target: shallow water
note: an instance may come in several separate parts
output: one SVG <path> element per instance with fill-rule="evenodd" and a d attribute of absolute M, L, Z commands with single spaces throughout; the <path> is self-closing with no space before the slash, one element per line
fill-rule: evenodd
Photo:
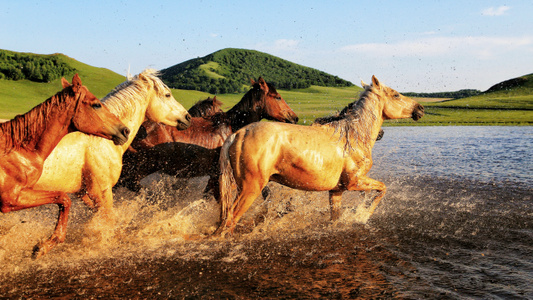
<path fill-rule="evenodd" d="M 297 191 L 271 183 L 273 194 L 267 202 L 257 199 L 233 238 L 190 240 L 191 236 L 207 234 L 214 231 L 220 210 L 214 200 L 200 197 L 207 180 L 201 177 L 185 183 L 165 176 L 162 181 L 150 182 L 139 196 L 119 188 L 115 194 L 116 221 L 113 226 L 100 220 L 77 199 L 73 200 L 67 241 L 36 262 L 30 259 L 32 246 L 52 232 L 58 209 L 51 206 L 0 215 L 0 298 L 39 298 L 52 297 L 75 298 L 349 298 L 532 299 L 533 294 L 533 212 L 531 182 L 531 127 L 404 127 L 385 129 L 385 137 L 375 145 L 372 177 L 387 183 L 387 195 L 367 224 L 360 224 L 361 208 L 369 199 L 357 191 L 343 195 L 343 216 L 334 225 L 329 222 L 327 193 Z M 512 158 L 503 157 L 501 141 L 504 137 Z M 491 150 L 500 158 L 491 157 Z M 471 141 L 472 146 L 460 146 Z M 183 187 L 176 191 L 177 182 Z"/>

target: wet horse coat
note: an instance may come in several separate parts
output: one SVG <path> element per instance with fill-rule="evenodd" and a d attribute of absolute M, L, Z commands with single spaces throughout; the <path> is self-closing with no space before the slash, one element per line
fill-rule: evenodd
<path fill-rule="evenodd" d="M 49 204 L 55 204 L 59 206 L 59 215 L 56 227 L 50 238 L 39 243 L 34 249 L 33 257 L 37 258 L 45 254 L 52 249 L 55 245 L 64 241 L 66 234 L 66 229 L 71 202 L 70 198 L 63 192 L 53 189 L 39 189 L 35 185 L 42 173 L 44 161 L 60 141 L 67 133 L 78 130 L 107 139 L 112 139 L 116 145 L 125 143 L 130 130 L 106 108 L 102 106 L 100 101 L 82 85 L 80 78 L 76 73 L 72 81 L 72 85 L 62 78 L 63 90 L 34 108 L 29 112 L 5 123 L 0 124 L 0 208 L 3 213 Z"/>
<path fill-rule="evenodd" d="M 371 151 L 378 135 L 384 119 L 412 118 L 418 120 L 423 114 L 423 107 L 414 101 L 381 84 L 374 76 L 372 86 L 363 85 L 365 89 L 359 100 L 349 105 L 336 116 L 321 120 L 317 125 L 307 126 L 273 123 L 255 123 L 241 129 L 227 139 L 222 148 L 220 156 L 220 186 L 221 222 L 215 234 L 233 231 L 237 223 L 270 180 L 296 189 L 312 191 L 330 191 L 331 219 L 339 218 L 342 193 L 347 190 L 356 191 L 378 190 L 378 194 L 367 211 L 370 216 L 384 195 L 386 188 L 384 184 L 366 176 L 372 165 L 372 156 Z M 235 184 L 237 188 L 237 199 L 233 200 L 232 191 Z"/>
<path fill-rule="evenodd" d="M 210 175 L 212 179 L 208 185 L 216 191 L 216 179 L 219 150 L 225 139 L 235 131 L 248 124 L 259 121 L 263 118 L 283 122 L 296 123 L 298 118 L 274 87 L 260 78 L 256 82 L 252 81 L 252 89 L 244 95 L 240 102 L 227 112 L 218 113 L 204 118 L 192 118 L 191 125 L 187 130 L 178 131 L 168 127 L 156 124 L 149 125 L 148 137 L 134 141 L 137 153 L 124 156 L 124 169 L 120 180 L 129 188 L 137 191 L 140 187 L 139 182 L 143 177 L 158 171 L 183 178 Z"/>
<path fill-rule="evenodd" d="M 81 133 L 72 133 L 65 136 L 44 163 L 43 174 L 35 186 L 44 189 L 53 189 L 68 193 L 75 193 L 80 196 L 86 205 L 99 211 L 109 220 L 113 220 L 113 199 L 112 188 L 118 180 L 122 166 L 122 155 L 128 148 L 145 118 L 160 122 L 176 127 L 187 128 L 190 123 L 190 117 L 186 110 L 174 98 L 169 88 L 158 78 L 155 70 L 147 69 L 131 79 L 119 85 L 115 89 L 102 99 L 105 106 L 131 128 L 132 133 L 127 141 L 122 146 L 117 146 L 103 139 L 86 135 Z"/>

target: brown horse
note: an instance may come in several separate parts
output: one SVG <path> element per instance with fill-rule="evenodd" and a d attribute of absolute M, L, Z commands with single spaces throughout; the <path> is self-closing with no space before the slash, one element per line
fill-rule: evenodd
<path fill-rule="evenodd" d="M 33 187 L 41 176 L 44 161 L 60 141 L 63 136 L 72 131 L 79 131 L 113 140 L 115 144 L 124 144 L 128 138 L 129 130 L 123 123 L 106 108 L 101 103 L 82 83 L 77 73 L 73 78 L 71 86 L 63 77 L 62 82 L 64 89 L 27 113 L 16 117 L 10 121 L 0 124 L 0 208 L 3 213 L 49 204 L 57 204 L 59 208 L 59 215 L 56 227 L 50 238 L 41 242 L 34 247 L 33 258 L 39 258 L 65 239 L 66 229 L 71 201 L 67 194 L 60 192 L 41 190 L 34 190 Z"/>
<path fill-rule="evenodd" d="M 222 108 L 221 107 L 223 103 L 217 99 L 216 100 L 216 95 L 212 98 L 208 97 L 207 99 L 196 102 L 188 111 L 192 118 L 193 117 L 204 117 L 211 116 L 217 113 L 223 112 Z"/>
<path fill-rule="evenodd" d="M 220 184 L 221 222 L 214 234 L 220 234 L 233 231 L 237 223 L 270 180 L 296 189 L 312 191 L 329 191 L 331 212 L 331 219 L 336 220 L 340 215 L 340 204 L 343 191 L 364 191 L 377 190 L 378 194 L 373 200 L 367 212 L 368 217 L 372 214 L 378 204 L 385 194 L 386 188 L 384 184 L 366 176 L 372 165 L 372 157 L 371 152 L 384 119 L 412 118 L 416 121 L 423 116 L 423 107 L 411 99 L 382 84 L 373 75 L 371 87 L 363 84 L 364 89 L 358 101 L 351 103 L 335 117 L 321 120 L 320 124 L 309 126 L 292 125 L 269 122 L 255 123 L 241 129 L 227 139 L 222 148 L 220 156 Z M 237 184 L 237 198 L 233 202 L 232 187 Z"/>
<path fill-rule="evenodd" d="M 140 190 L 139 181 L 146 176 L 157 171 L 183 178 L 187 178 L 207 175 L 211 176 L 208 187 L 216 193 L 218 181 L 217 176 L 219 151 L 225 139 L 235 131 L 251 123 L 266 119 L 290 123 L 296 123 L 298 118 L 285 101 L 272 85 L 265 82 L 263 78 L 259 78 L 257 82 L 252 80 L 252 87 L 235 106 L 225 113 L 218 113 L 206 118 L 192 118 L 191 126 L 186 130 L 178 131 L 168 127 L 156 124 L 149 125 L 147 129 L 148 137 L 139 140 L 134 144 L 139 153 L 125 155 L 123 162 L 122 184 L 133 190 Z"/>
<path fill-rule="evenodd" d="M 189 127 L 191 117 L 183 106 L 175 100 L 170 90 L 158 76 L 158 71 L 151 69 L 147 69 L 119 85 L 101 100 L 103 104 L 131 129 L 131 134 L 126 143 L 120 146 L 114 145 L 107 140 L 77 132 L 70 133 L 63 138 L 44 163 L 42 174 L 34 188 L 46 190 L 55 190 L 67 193 L 76 193 L 85 204 L 98 212 L 98 216 L 104 217 L 104 220 L 111 224 L 115 219 L 112 188 L 119 179 L 122 167 L 122 156 L 128 148 L 144 120 L 148 119 L 183 129 Z"/>
<path fill-rule="evenodd" d="M 190 108 L 189 108 L 188 112 L 191 117 L 208 117 L 214 115 L 214 114 L 224 112 L 221 108 L 222 102 L 216 99 L 216 95 L 212 98 L 208 97 L 207 99 L 198 101 Z M 152 132 L 159 127 L 155 127 L 159 123 L 146 120 L 141 126 L 136 136 L 136 140 L 133 141 L 134 144 L 130 145 L 125 155 L 129 152 L 136 153 L 137 151 L 134 146 L 140 147 L 135 143 L 144 140 L 148 135 L 147 128 Z M 163 131 L 161 134 L 166 135 Z M 170 135 L 166 138 L 170 139 Z M 143 144 L 140 144 L 141 149 Z"/>

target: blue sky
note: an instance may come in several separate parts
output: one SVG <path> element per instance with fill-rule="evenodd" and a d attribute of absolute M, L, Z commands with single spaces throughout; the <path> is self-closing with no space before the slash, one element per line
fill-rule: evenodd
<path fill-rule="evenodd" d="M 501 81 L 533 72 L 533 1 L 334 1 L 276 1 L 135 1 L 22 1 L 2 1 L 0 12 L 0 49 L 43 54 L 62 53 L 93 66 L 108 68 L 124 76 L 129 69 L 133 75 L 148 67 L 160 69 L 228 47 L 258 50 L 347 79 L 358 85 L 361 79 L 368 83 L 373 74 L 384 83 L 400 91 L 432 92 L 451 91 L 468 88 L 484 90 Z"/>

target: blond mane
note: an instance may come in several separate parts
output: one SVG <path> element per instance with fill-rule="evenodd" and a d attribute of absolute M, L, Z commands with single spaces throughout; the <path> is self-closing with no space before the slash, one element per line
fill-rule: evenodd
<path fill-rule="evenodd" d="M 158 96 L 167 90 L 166 86 L 159 77 L 159 72 L 153 69 L 147 69 L 133 77 L 128 76 L 127 80 L 117 86 L 101 100 L 111 112 L 121 119 L 136 115 L 138 110 L 145 106 L 139 104 L 144 104 L 148 99 L 146 95 L 150 89 L 154 89 Z"/>
<path fill-rule="evenodd" d="M 334 115 L 316 119 L 312 126 L 321 126 L 333 128 L 335 132 L 340 134 L 340 138 L 345 138 L 346 142 L 345 147 L 345 151 L 352 151 L 359 145 L 369 144 L 372 138 L 371 135 L 371 130 L 368 126 L 377 120 L 376 111 L 371 107 L 375 107 L 379 101 L 373 86 L 365 86 L 365 88 L 360 94 L 358 100 L 351 103 L 339 112 Z M 355 141 L 356 145 L 352 145 Z"/>

